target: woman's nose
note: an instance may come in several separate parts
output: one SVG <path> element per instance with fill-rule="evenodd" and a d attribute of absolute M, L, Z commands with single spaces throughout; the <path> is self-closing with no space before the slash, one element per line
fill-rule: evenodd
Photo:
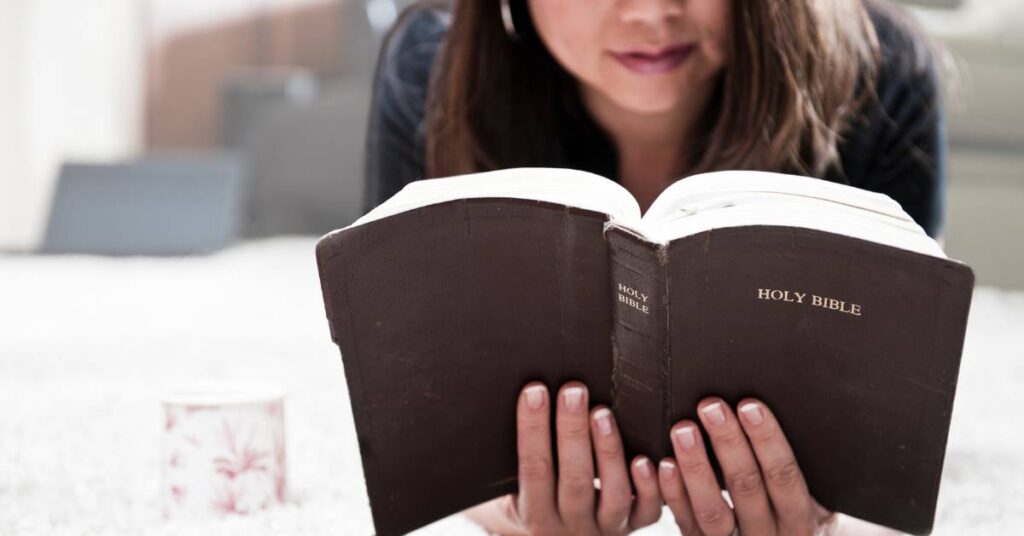
<path fill-rule="evenodd" d="M 624 22 L 656 23 L 660 23 L 669 18 L 676 17 L 682 14 L 686 0 L 619 0 L 619 15 Z"/>

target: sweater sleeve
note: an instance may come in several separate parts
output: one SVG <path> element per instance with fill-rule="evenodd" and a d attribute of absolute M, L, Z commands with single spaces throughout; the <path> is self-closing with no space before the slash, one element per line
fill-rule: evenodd
<path fill-rule="evenodd" d="M 438 10 L 414 7 L 404 13 L 384 40 L 379 55 L 373 83 L 373 89 L 366 140 L 365 183 L 363 207 L 365 213 L 389 198 L 410 182 L 425 176 L 425 122 L 427 94 L 432 66 L 447 27 L 446 13 Z"/>
<path fill-rule="evenodd" d="M 876 83 L 877 101 L 868 107 L 865 118 L 867 127 L 856 135 L 849 169 L 857 178 L 857 186 L 885 194 L 899 202 L 905 211 L 934 239 L 942 235 L 945 215 L 946 158 L 947 137 L 938 67 L 930 49 L 908 28 L 894 18 L 875 15 L 874 19 L 882 49 L 882 59 Z"/>
<path fill-rule="evenodd" d="M 901 86 L 891 86 L 882 89 L 879 95 L 893 124 L 877 141 L 877 159 L 872 173 L 873 187 L 895 199 L 932 237 L 938 237 L 943 231 L 944 222 L 946 170 L 945 165 L 946 136 L 944 119 L 934 71 L 927 74 L 913 77 Z"/>

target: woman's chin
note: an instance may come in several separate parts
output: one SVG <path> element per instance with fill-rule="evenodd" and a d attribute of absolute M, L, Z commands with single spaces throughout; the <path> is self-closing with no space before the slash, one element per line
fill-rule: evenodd
<path fill-rule="evenodd" d="M 668 113 L 679 108 L 683 103 L 687 90 L 679 80 L 658 80 L 644 79 L 638 80 L 631 77 L 626 79 L 609 77 L 597 83 L 592 82 L 586 85 L 588 92 L 595 102 L 617 109 L 622 112 L 640 115 L 658 115 Z"/>
<path fill-rule="evenodd" d="M 667 113 L 677 108 L 680 103 L 681 92 L 678 88 L 670 92 L 661 91 L 653 92 L 643 92 L 633 91 L 628 94 L 612 97 L 619 108 L 632 113 L 644 115 L 655 115 Z"/>

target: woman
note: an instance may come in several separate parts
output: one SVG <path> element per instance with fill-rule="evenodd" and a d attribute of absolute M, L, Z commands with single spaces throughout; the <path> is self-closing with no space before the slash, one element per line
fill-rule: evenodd
<path fill-rule="evenodd" d="M 895 199 L 934 238 L 942 231 L 944 128 L 934 62 L 928 50 L 887 4 L 862 0 L 462 0 L 449 7 L 445 3 L 421 4 L 405 12 L 384 45 L 377 73 L 368 142 L 366 209 L 374 207 L 412 180 L 518 166 L 570 167 L 594 172 L 621 182 L 645 210 L 664 188 L 685 175 L 720 169 L 756 169 L 808 175 L 884 193 Z M 724 400 L 709 397 L 696 408 L 707 439 L 693 421 L 682 421 L 671 429 L 676 458 L 653 462 L 640 456 L 626 465 L 613 415 L 607 408 L 589 408 L 586 386 L 571 382 L 552 396 L 542 384 L 526 385 L 518 403 L 520 494 L 481 505 L 469 514 L 492 532 L 520 534 L 621 534 L 657 521 L 664 500 L 684 534 L 813 534 L 836 520 L 811 498 L 796 460 L 768 407 L 757 400 L 741 400 L 735 410 Z M 707 444 L 720 462 L 732 504 L 724 500 L 708 461 Z M 551 449 L 549 418 L 555 412 L 555 449 Z M 601 479 L 600 494 L 591 485 L 595 475 Z"/>

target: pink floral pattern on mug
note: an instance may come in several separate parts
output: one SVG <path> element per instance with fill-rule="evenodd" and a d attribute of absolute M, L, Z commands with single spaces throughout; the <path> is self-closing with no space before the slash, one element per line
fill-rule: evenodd
<path fill-rule="evenodd" d="M 285 501 L 286 492 L 283 393 L 281 389 L 280 395 L 270 399 L 226 399 L 219 404 L 206 402 L 197 405 L 188 397 L 165 397 L 164 402 L 163 515 L 167 517 L 237 514 L 247 514 Z"/>

